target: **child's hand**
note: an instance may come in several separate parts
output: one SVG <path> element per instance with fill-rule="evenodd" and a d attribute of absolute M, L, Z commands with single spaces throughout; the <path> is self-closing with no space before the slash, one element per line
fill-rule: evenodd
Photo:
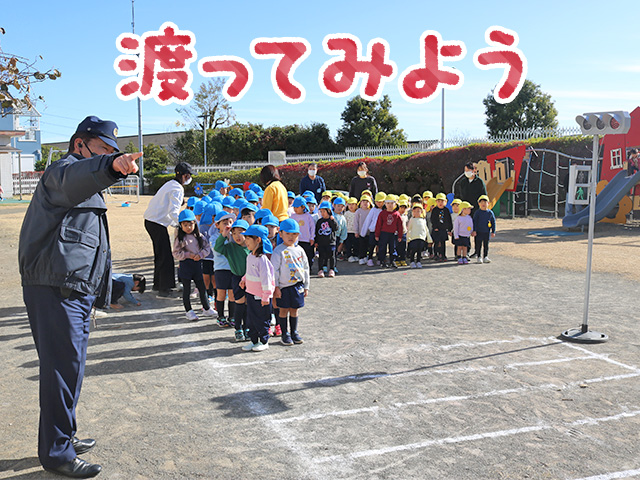
<path fill-rule="evenodd" d="M 239 283 L 240 288 L 245 289 L 246 283 L 245 279 L 243 278 L 242 278 Z"/>
<path fill-rule="evenodd" d="M 262 300 L 261 302 L 262 307 L 263 306 L 267 306 L 271 303 L 267 300 L 268 301 Z"/>
<path fill-rule="evenodd" d="M 375 240 L 377 242 L 379 242 L 379 237 L 376 237 Z"/>
<path fill-rule="evenodd" d="M 139 302 L 135 305 L 139 307 L 140 305 L 141 307 L 141 303 Z"/>
<path fill-rule="evenodd" d="M 304 297 L 307 297 L 308 295 L 309 290 L 308 289 L 304 289 Z"/>
<path fill-rule="evenodd" d="M 274 293 L 274 298 L 278 299 L 281 298 L 281 291 L 279 287 L 276 287 Z"/>
<path fill-rule="evenodd" d="M 495 237 L 495 233 L 491 233 L 491 237 L 494 238 Z"/>
<path fill-rule="evenodd" d="M 196 254 L 196 255 L 193 256 L 193 260 L 197 262 L 201 260 L 201 257 L 200 256 Z"/>
<path fill-rule="evenodd" d="M 471 236 L 475 237 L 477 234 L 477 232 L 476 231 L 472 231 Z"/>

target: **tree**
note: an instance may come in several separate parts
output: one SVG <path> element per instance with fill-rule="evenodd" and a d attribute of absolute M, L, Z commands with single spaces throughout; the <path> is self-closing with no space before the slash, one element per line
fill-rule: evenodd
<path fill-rule="evenodd" d="M 41 82 L 47 80 L 54 80 L 60 77 L 61 73 L 56 69 L 50 69 L 44 72 L 39 71 L 35 66 L 37 61 L 32 61 L 24 57 L 9 53 L 4 52 L 0 46 L 0 103 L 2 116 L 6 115 L 13 109 L 31 109 L 36 99 L 33 96 L 31 88 L 32 84 Z M 5 34 L 6 32 L 4 28 L 0 27 L 0 34 Z M 44 100 L 41 95 L 37 99 Z M 37 59 L 43 59 L 39 55 Z"/>
<path fill-rule="evenodd" d="M 343 126 L 338 130 L 337 142 L 341 147 L 388 146 L 401 146 L 406 144 L 406 137 L 403 130 L 398 128 L 398 118 L 390 112 L 392 102 L 387 94 L 382 99 L 377 101 L 367 101 L 358 96 L 349 100 L 345 109 L 341 115 Z"/>
<path fill-rule="evenodd" d="M 171 161 L 171 157 L 165 149 L 155 144 L 151 143 L 143 146 L 144 152 L 144 172 L 145 176 L 153 176 L 163 171 Z M 131 140 L 127 145 L 124 150 L 125 153 L 134 153 L 139 151 L 139 149 Z"/>
<path fill-rule="evenodd" d="M 514 128 L 527 129 L 556 128 L 558 124 L 556 118 L 558 113 L 549 94 L 543 93 L 538 85 L 529 80 L 525 80 L 522 89 L 513 101 L 507 104 L 500 104 L 493 98 L 493 91 L 483 101 L 485 108 L 486 119 L 485 123 L 488 128 L 489 137 L 497 136 L 500 132 Z"/>
<path fill-rule="evenodd" d="M 183 107 L 176 109 L 184 118 L 193 129 L 203 129 L 206 121 L 206 127 L 208 130 L 215 129 L 219 127 L 229 125 L 235 120 L 235 116 L 233 112 L 230 104 L 223 95 L 222 92 L 226 79 L 222 78 L 215 78 L 206 83 L 201 84 L 198 92 L 194 94 L 193 101 L 188 107 Z M 207 118 L 200 118 L 205 114 Z"/>
<path fill-rule="evenodd" d="M 48 160 L 52 147 L 48 145 L 42 145 L 41 150 L 41 159 L 35 162 L 34 167 L 34 171 L 44 171 L 46 167 L 46 164 Z M 52 153 L 51 160 L 52 163 L 60 159 L 66 152 L 58 150 Z"/>

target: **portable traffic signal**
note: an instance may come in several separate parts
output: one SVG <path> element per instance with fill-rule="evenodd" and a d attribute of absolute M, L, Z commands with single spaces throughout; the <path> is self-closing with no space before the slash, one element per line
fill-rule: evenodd
<path fill-rule="evenodd" d="M 594 135 L 619 134 L 625 134 L 630 130 L 631 120 L 629 113 L 624 111 L 614 111 L 612 112 L 605 112 L 587 113 L 576 116 L 576 121 L 579 125 L 583 134 Z"/>

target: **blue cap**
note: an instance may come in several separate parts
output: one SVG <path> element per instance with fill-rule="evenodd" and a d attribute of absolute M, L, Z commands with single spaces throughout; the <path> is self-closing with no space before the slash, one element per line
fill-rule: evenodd
<path fill-rule="evenodd" d="M 262 199 L 264 196 L 264 192 L 261 188 L 258 192 L 257 190 L 257 197 L 258 195 L 259 199 Z"/>
<path fill-rule="evenodd" d="M 304 192 L 303 192 L 302 196 L 306 197 L 308 196 L 312 196 L 316 197 L 315 196 L 314 192 L 313 192 L 309 190 L 308 190 Z"/>
<path fill-rule="evenodd" d="M 281 224 L 280 223 L 278 219 L 275 215 L 271 214 L 265 217 L 264 217 L 261 223 L 262 225 L 267 226 L 271 225 L 272 226 L 278 226 Z"/>
<path fill-rule="evenodd" d="M 245 208 L 246 205 L 250 205 L 249 204 L 244 198 L 239 198 L 233 203 L 232 208 L 242 210 L 240 209 Z"/>
<path fill-rule="evenodd" d="M 217 223 L 222 220 L 229 218 L 235 219 L 236 218 L 234 214 L 228 212 L 222 211 L 216 215 L 214 219 L 215 223 Z"/>
<path fill-rule="evenodd" d="M 189 198 L 187 202 L 187 207 L 194 207 L 195 204 L 199 199 L 196 197 L 193 196 Z"/>
<path fill-rule="evenodd" d="M 258 196 L 254 191 L 248 190 L 245 194 L 245 200 L 248 202 L 257 202 L 259 201 L 259 197 Z"/>
<path fill-rule="evenodd" d="M 251 183 L 249 186 L 249 190 L 254 191 L 252 192 L 257 193 L 263 189 L 259 186 L 259 185 L 255 183 Z"/>
<path fill-rule="evenodd" d="M 295 198 L 295 196 L 294 192 L 290 191 L 288 191 L 287 194 L 288 198 Z"/>
<path fill-rule="evenodd" d="M 208 205 L 206 201 L 197 201 L 194 206 L 193 211 L 195 216 L 201 215 L 203 214 L 205 210 L 205 206 L 207 206 Z"/>
<path fill-rule="evenodd" d="M 245 201 L 245 205 L 242 206 L 240 210 L 241 212 L 244 210 L 250 210 L 255 213 L 254 214 L 258 211 L 258 207 L 255 205 L 251 203 Z"/>
<path fill-rule="evenodd" d="M 219 192 L 220 190 L 224 188 L 228 188 L 229 185 L 225 182 L 223 180 L 219 180 L 215 182 L 215 187 L 214 185 L 215 190 Z"/>
<path fill-rule="evenodd" d="M 180 212 L 178 221 L 180 222 L 178 223 L 185 221 L 196 221 L 196 218 L 194 212 L 188 209 L 185 209 Z"/>
<path fill-rule="evenodd" d="M 229 196 L 226 197 L 225 196 L 222 202 L 223 207 L 226 207 L 233 208 L 233 204 L 235 203 L 235 199 L 233 197 Z"/>
<path fill-rule="evenodd" d="M 210 225 L 215 217 L 222 211 L 223 211 L 220 202 L 211 202 L 205 206 L 204 211 L 203 217 L 201 219 L 201 223 L 208 225 Z M 206 218 L 207 221 L 205 221 L 205 216 Z"/>
<path fill-rule="evenodd" d="M 318 206 L 319 209 L 326 209 L 331 211 L 331 205 L 329 201 L 322 201 Z"/>
<path fill-rule="evenodd" d="M 88 133 L 96 136 L 107 144 L 115 149 L 115 151 L 119 151 L 117 140 L 118 128 L 116 123 L 111 121 L 104 121 L 96 116 L 88 116 L 79 124 L 75 133 Z"/>
<path fill-rule="evenodd" d="M 294 199 L 293 205 L 291 206 L 295 208 L 300 207 L 305 207 L 306 210 L 307 206 L 307 201 L 304 197 L 300 196 L 299 196 Z"/>
<path fill-rule="evenodd" d="M 249 226 L 248 222 L 242 219 L 238 219 L 232 224 L 231 229 L 238 227 L 236 228 L 242 228 L 245 230 L 246 230 L 250 227 Z"/>
<path fill-rule="evenodd" d="M 234 188 L 227 194 L 232 197 L 239 196 L 243 197 L 244 195 L 244 191 L 239 188 L 235 187 L 237 188 Z"/>
<path fill-rule="evenodd" d="M 208 196 L 214 200 L 221 201 L 223 197 L 221 193 L 217 190 L 216 191 L 215 189 L 210 192 L 209 192 Z"/>
<path fill-rule="evenodd" d="M 310 203 L 317 205 L 318 203 L 316 198 L 314 197 L 316 196 L 310 195 L 312 196 L 304 197 L 308 205 Z"/>
<path fill-rule="evenodd" d="M 338 204 L 339 205 L 346 205 L 344 198 L 340 197 L 336 197 L 333 202 L 334 205 Z"/>
<path fill-rule="evenodd" d="M 281 221 L 280 224 L 280 231 L 282 231 L 290 233 L 300 233 L 300 228 L 298 222 L 290 218 Z"/>
<path fill-rule="evenodd" d="M 268 254 L 272 254 L 272 245 L 270 240 L 268 237 L 268 230 L 265 226 L 253 224 L 245 231 L 244 236 L 253 236 L 261 238 L 262 242 L 262 248 L 264 253 Z"/>
<path fill-rule="evenodd" d="M 271 214 L 271 211 L 268 209 L 264 208 L 257 211 L 254 217 L 256 221 L 267 216 Z"/>

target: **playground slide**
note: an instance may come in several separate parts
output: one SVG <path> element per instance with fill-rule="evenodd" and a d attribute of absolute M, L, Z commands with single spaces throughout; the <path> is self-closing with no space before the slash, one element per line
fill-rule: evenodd
<path fill-rule="evenodd" d="M 627 171 L 621 171 L 609 182 L 596 198 L 595 222 L 597 222 L 601 220 L 611 212 L 622 198 L 627 195 L 633 186 L 640 182 L 640 171 L 631 176 L 627 176 Z M 577 213 L 563 217 L 563 227 L 570 228 L 588 224 L 590 207 L 588 206 Z"/>
<path fill-rule="evenodd" d="M 504 192 L 508 189 L 512 187 L 513 183 L 513 177 L 507 178 L 503 184 L 499 184 L 496 177 L 492 177 L 487 183 L 486 186 L 487 194 L 489 198 L 490 202 L 490 207 L 493 208 L 496 204 Z"/>

